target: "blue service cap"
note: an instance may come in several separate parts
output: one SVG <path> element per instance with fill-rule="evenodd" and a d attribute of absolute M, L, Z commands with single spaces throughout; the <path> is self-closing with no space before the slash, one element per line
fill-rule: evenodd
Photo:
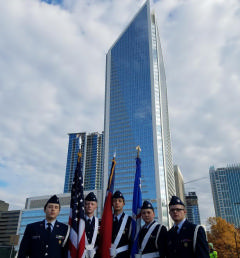
<path fill-rule="evenodd" d="M 123 198 L 121 199 L 125 200 L 123 194 L 118 190 L 113 194 L 112 198 L 118 199 L 116 198 Z"/>
<path fill-rule="evenodd" d="M 176 196 L 172 196 L 171 200 L 169 204 L 169 206 L 174 205 L 181 205 L 185 206 L 181 199 L 180 198 Z"/>
<path fill-rule="evenodd" d="M 142 206 L 141 209 L 141 210 L 146 209 L 152 209 L 154 212 L 154 209 L 151 202 L 146 200 L 147 201 L 144 201 Z"/>
<path fill-rule="evenodd" d="M 97 202 L 97 200 L 96 195 L 92 192 L 91 192 L 85 197 L 85 201 L 93 201 Z"/>
<path fill-rule="evenodd" d="M 44 207 L 44 211 L 45 210 L 48 204 L 48 203 L 52 203 L 59 204 L 59 208 L 60 208 L 60 204 L 59 199 L 56 195 L 52 195 L 54 196 L 51 196 L 49 200 L 47 202 Z"/>

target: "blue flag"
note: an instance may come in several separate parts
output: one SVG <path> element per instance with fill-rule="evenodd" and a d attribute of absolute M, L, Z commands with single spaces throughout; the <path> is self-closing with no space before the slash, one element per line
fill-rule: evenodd
<path fill-rule="evenodd" d="M 135 254 L 138 253 L 138 247 L 137 243 L 138 239 L 138 235 L 141 225 L 141 210 L 142 202 L 141 183 L 141 161 L 139 157 L 137 157 L 136 160 L 136 169 L 135 178 L 133 195 L 132 212 L 132 242 L 133 244 L 131 252 L 131 257 L 134 258 Z"/>

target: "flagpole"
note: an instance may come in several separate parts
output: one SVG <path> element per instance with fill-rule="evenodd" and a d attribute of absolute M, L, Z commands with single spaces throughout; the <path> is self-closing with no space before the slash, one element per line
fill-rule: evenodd
<path fill-rule="evenodd" d="M 140 229 L 141 223 L 141 210 L 142 202 L 141 183 L 141 160 L 139 156 L 141 149 L 139 145 L 136 148 L 137 152 L 136 163 L 136 168 L 134 185 L 133 194 L 132 213 L 132 242 L 133 244 L 131 252 L 131 257 L 133 258 L 136 256 L 134 255 L 138 253 L 138 243 L 137 245 L 138 239 L 138 234 Z"/>

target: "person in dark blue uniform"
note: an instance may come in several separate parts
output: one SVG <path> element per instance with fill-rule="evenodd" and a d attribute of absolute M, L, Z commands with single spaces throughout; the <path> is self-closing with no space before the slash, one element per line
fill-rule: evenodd
<path fill-rule="evenodd" d="M 116 191 L 113 195 L 112 198 L 112 204 L 114 212 L 113 216 L 112 237 L 112 242 L 110 250 L 110 255 L 111 257 L 122 258 L 130 257 L 131 239 L 131 226 L 132 218 L 123 212 L 123 208 L 125 204 L 125 200 L 123 195 L 120 191 Z"/>
<path fill-rule="evenodd" d="M 91 258 L 95 257 L 96 251 L 98 246 L 99 236 L 98 232 L 99 226 L 99 222 L 98 218 L 94 215 L 94 213 L 97 208 L 97 199 L 94 193 L 90 192 L 85 198 L 85 228 L 86 236 L 85 253 L 85 257 L 87 258 Z"/>
<path fill-rule="evenodd" d="M 151 202 L 145 200 L 141 208 L 141 214 L 143 221 L 144 219 L 145 225 L 140 229 L 139 233 L 138 242 L 138 248 L 139 252 L 135 256 L 136 258 L 139 257 L 156 257 L 165 258 L 166 256 L 166 246 L 167 230 L 165 226 L 160 224 L 154 220 L 155 215 L 153 206 L 152 206 Z"/>
<path fill-rule="evenodd" d="M 174 226 L 168 231 L 167 250 L 167 258 L 209 258 L 209 252 L 208 245 L 204 228 L 202 226 L 198 226 L 190 222 L 185 218 L 186 212 L 185 206 L 181 199 L 176 196 L 172 196 L 171 200 L 169 204 L 169 209 L 170 215 L 174 222 Z"/>
<path fill-rule="evenodd" d="M 68 226 L 64 224 L 57 221 L 56 219 L 59 214 L 60 210 L 60 206 L 59 199 L 55 194 L 47 202 L 44 207 L 44 211 L 46 215 L 45 220 L 33 223 L 27 225 L 24 235 L 21 242 L 18 254 L 18 258 L 27 258 L 25 257 L 34 258 L 66 258 L 68 250 L 68 240 L 69 230 Z"/>

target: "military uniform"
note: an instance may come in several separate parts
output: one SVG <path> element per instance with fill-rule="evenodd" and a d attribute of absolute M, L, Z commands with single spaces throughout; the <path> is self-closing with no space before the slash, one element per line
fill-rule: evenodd
<path fill-rule="evenodd" d="M 167 230 L 165 226 L 161 225 L 155 221 L 153 221 L 149 226 L 149 227 L 144 226 L 140 231 L 139 233 L 138 244 L 138 250 L 140 250 L 141 256 L 142 257 L 146 256 L 147 253 L 149 255 L 146 257 L 166 257 L 166 240 Z M 152 229 L 150 228 L 153 227 L 153 229 L 151 233 L 148 231 Z M 143 246 L 144 242 L 147 244 Z"/>
<path fill-rule="evenodd" d="M 99 226 L 99 222 L 97 217 L 93 216 L 91 220 L 89 221 L 90 220 L 86 218 L 85 226 L 86 238 L 86 242 L 85 249 L 88 250 L 94 250 L 94 255 L 98 246 L 99 236 L 98 232 Z M 92 257 L 94 257 L 93 254 Z"/>
<path fill-rule="evenodd" d="M 27 225 L 23 238 L 21 242 L 19 251 L 18 258 L 27 258 L 25 257 L 34 258 L 67 258 L 68 245 L 67 241 L 68 235 L 68 226 L 55 220 L 55 223 L 52 232 L 48 232 L 45 227 L 45 220 L 42 221 L 33 223 Z"/>
<path fill-rule="evenodd" d="M 113 219 L 112 236 L 112 247 L 116 249 L 119 253 L 114 257 L 118 258 L 125 258 L 130 256 L 131 240 L 131 224 L 132 220 L 130 216 L 127 215 L 123 212 L 119 220 L 119 222 L 117 219 Z M 117 244 L 116 242 L 119 237 L 118 236 L 118 235 L 120 231 L 120 235 L 121 235 L 119 240 Z M 122 224 L 126 221 L 125 227 L 122 226 Z M 123 229 L 121 234 L 120 230 Z"/>
<path fill-rule="evenodd" d="M 173 258 L 190 258 L 194 257 L 203 258 L 209 258 L 208 246 L 204 229 L 201 227 L 199 227 L 197 235 L 195 252 L 193 249 L 193 243 L 194 233 L 196 226 L 195 224 L 191 223 L 187 220 L 186 219 L 179 233 L 176 232 L 173 227 L 169 230 L 168 234 L 167 249 L 168 256 L 166 257 Z"/>

